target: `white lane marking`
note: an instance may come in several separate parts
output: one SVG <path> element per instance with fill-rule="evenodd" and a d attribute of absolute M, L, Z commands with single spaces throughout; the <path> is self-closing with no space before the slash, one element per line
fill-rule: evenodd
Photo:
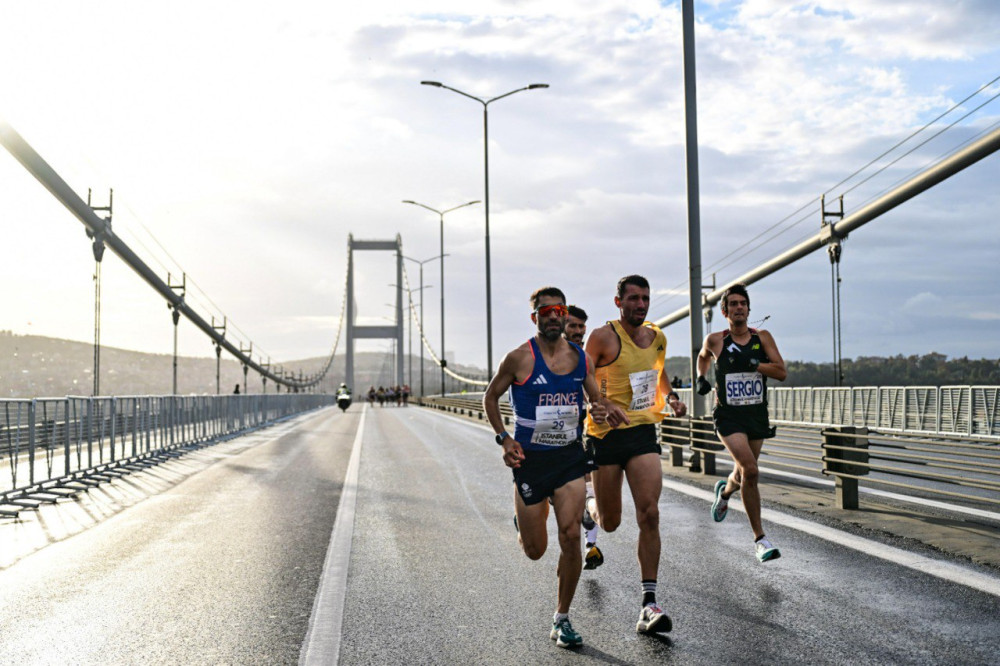
<path fill-rule="evenodd" d="M 1000 596 L 1000 581 L 996 578 L 953 563 L 934 559 L 850 534 L 833 528 L 769 509 L 762 509 L 762 517 L 765 521 L 779 524 L 833 543 L 946 580 L 960 584 L 996 596 Z M 663 482 L 665 487 L 692 497 L 710 502 L 715 501 L 713 492 L 665 478 Z M 730 510 L 744 511 L 740 502 L 730 502 Z"/>
<path fill-rule="evenodd" d="M 980 591 L 1000 597 L 1000 580 L 985 574 L 948 562 L 933 559 L 853 535 L 849 533 L 772 510 L 762 508 L 762 518 L 770 522 L 776 523 L 830 542 L 946 580 L 964 585 Z M 665 477 L 663 483 L 665 487 L 711 503 L 715 500 L 713 492 L 685 484 Z M 492 432 L 492 428 L 476 423 L 470 423 L 474 427 Z M 743 510 L 739 501 L 730 503 L 730 509 Z"/>
<path fill-rule="evenodd" d="M 310 619 L 307 633 L 300 651 L 299 665 L 334 666 L 338 663 L 346 592 L 354 527 L 361 448 L 368 405 L 362 405 L 362 411 L 350 457 L 335 521 Z"/>

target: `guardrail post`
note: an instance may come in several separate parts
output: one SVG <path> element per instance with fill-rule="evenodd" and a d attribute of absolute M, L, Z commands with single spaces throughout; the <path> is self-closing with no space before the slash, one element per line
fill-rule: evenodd
<path fill-rule="evenodd" d="M 692 448 L 697 445 L 703 448 L 715 443 L 714 425 L 710 417 L 705 417 L 698 419 L 691 419 L 691 431 L 690 435 Z M 707 451 L 702 452 L 692 451 L 692 471 L 697 471 L 697 460 L 695 456 L 701 453 L 701 470 L 704 475 L 711 476 L 716 475 L 716 463 L 715 454 Z"/>
<path fill-rule="evenodd" d="M 65 397 L 64 419 L 65 467 L 64 476 L 69 476 L 71 472 L 71 448 L 70 425 L 70 397 Z"/>
<path fill-rule="evenodd" d="M 661 441 L 669 447 L 669 453 L 670 465 L 673 467 L 683 467 L 683 447 L 685 443 L 689 442 L 689 438 L 686 433 L 687 429 L 680 418 L 672 417 L 665 417 L 660 424 L 660 433 Z"/>
<path fill-rule="evenodd" d="M 29 485 L 33 486 L 35 483 L 34 479 L 35 467 L 34 463 L 35 457 L 36 435 L 36 426 L 35 422 L 36 408 L 36 400 L 32 399 L 28 406 L 28 444 L 29 474 Z M 14 462 L 16 466 L 16 460 Z"/>
<path fill-rule="evenodd" d="M 824 472 L 835 477 L 836 508 L 854 510 L 859 508 L 858 479 L 841 475 L 862 476 L 869 474 L 868 433 L 867 427 L 841 427 L 823 431 Z"/>

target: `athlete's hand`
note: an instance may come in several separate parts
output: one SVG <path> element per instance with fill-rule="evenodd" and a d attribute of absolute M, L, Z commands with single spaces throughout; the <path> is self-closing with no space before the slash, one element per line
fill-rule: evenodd
<path fill-rule="evenodd" d="M 606 423 L 608 414 L 607 407 L 601 402 L 598 402 L 591 404 L 589 414 L 594 422 L 600 424 Z"/>
<path fill-rule="evenodd" d="M 607 416 L 606 420 L 607 424 L 613 428 L 616 428 L 621 425 L 629 425 L 630 421 L 624 409 L 620 406 L 608 400 L 606 404 L 607 412 Z"/>
<path fill-rule="evenodd" d="M 704 375 L 699 375 L 696 381 L 698 394 L 703 395 L 707 395 L 712 391 L 712 387 Z"/>
<path fill-rule="evenodd" d="M 507 437 L 502 444 L 503 450 L 503 460 L 505 465 L 512 468 L 518 468 L 525 457 L 523 450 L 518 442 L 511 437 Z"/>
<path fill-rule="evenodd" d="M 668 402 L 668 403 L 672 410 L 675 417 L 683 417 L 687 412 L 686 404 L 674 395 Z"/>

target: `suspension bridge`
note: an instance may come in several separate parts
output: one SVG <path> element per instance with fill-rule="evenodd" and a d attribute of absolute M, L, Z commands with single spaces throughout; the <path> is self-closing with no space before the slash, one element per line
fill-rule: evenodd
<path fill-rule="evenodd" d="M 318 371 L 292 371 L 254 354 L 252 342 L 229 337 L 226 323 L 201 314 L 186 299 L 187 277 L 160 276 L 111 228 L 111 209 L 82 200 L 10 126 L 0 123 L 0 142 L 86 227 L 98 271 L 107 247 L 137 273 L 170 308 L 175 328 L 183 316 L 213 342 L 218 359 L 225 352 L 260 378 L 265 391 L 251 395 L 112 397 L 99 395 L 100 281 L 95 287 L 94 396 L 0 401 L 0 597 L 0 662 L 45 663 L 562 663 L 567 657 L 551 648 L 545 624 L 554 590 L 555 552 L 532 564 L 522 557 L 511 522 L 510 484 L 475 394 L 488 381 L 450 368 L 424 332 L 404 263 L 402 239 L 347 239 L 347 271 L 332 351 Z M 661 598 L 675 620 L 675 631 L 661 641 L 635 635 L 630 622 L 637 597 L 634 524 L 602 537 L 606 565 L 581 577 L 573 618 L 587 641 L 577 658 L 610 663 L 673 662 L 992 663 L 1000 649 L 1000 390 L 995 386 L 776 389 L 770 409 L 782 432 L 761 458 L 766 520 L 785 557 L 764 569 L 749 554 L 742 517 L 719 525 L 708 519 L 712 484 L 729 470 L 695 394 L 680 390 L 697 418 L 666 419 L 658 433 L 663 446 Z M 379 338 L 391 344 L 391 383 L 406 385 L 404 327 L 407 320 L 430 361 L 472 395 L 421 395 L 410 408 L 356 404 L 342 412 L 319 390 L 344 338 L 344 382 L 356 386 L 356 341 Z M 820 233 L 739 278 L 750 284 L 817 250 L 834 247 L 855 229 L 1000 149 L 1000 130 L 991 131 L 849 216 L 828 211 Z M 355 252 L 385 252 L 395 256 L 395 317 L 391 326 L 356 325 Z M 692 314 L 690 306 L 659 319 L 663 327 Z M 708 311 L 723 291 L 698 294 Z"/>

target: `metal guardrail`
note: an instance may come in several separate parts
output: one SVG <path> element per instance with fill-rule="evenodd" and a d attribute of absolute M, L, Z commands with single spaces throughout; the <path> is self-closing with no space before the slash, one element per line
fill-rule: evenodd
<path fill-rule="evenodd" d="M 75 494 L 106 480 L 154 465 L 210 443 L 271 424 L 286 417 L 333 404 L 333 396 L 318 394 L 190 396 L 78 397 L 0 400 L 0 515 L 15 516 L 20 509 L 37 507 L 40 503 Z"/>
<path fill-rule="evenodd" d="M 817 479 L 833 477 L 837 507 L 847 509 L 857 509 L 859 485 L 886 487 L 910 496 L 937 497 L 959 502 L 966 506 L 994 508 L 1000 506 L 1000 439 L 938 433 L 928 435 L 891 429 L 883 431 L 865 426 L 778 421 L 778 436 L 767 441 L 761 453 L 761 466 Z M 665 455 L 673 466 L 691 465 L 691 470 L 716 475 L 716 456 L 725 450 L 715 433 L 711 419 L 676 418 L 668 417 L 660 425 L 660 435 Z M 478 395 L 425 398 L 420 404 L 483 420 L 484 416 Z M 509 405 L 501 402 L 501 411 L 507 424 L 512 417 Z M 900 393 L 889 392 L 893 398 Z"/>
<path fill-rule="evenodd" d="M 768 388 L 769 409 L 772 420 L 875 428 L 885 431 L 962 435 L 970 437 L 1000 438 L 1000 386 L 944 386 L 940 387 L 914 387 Z"/>

